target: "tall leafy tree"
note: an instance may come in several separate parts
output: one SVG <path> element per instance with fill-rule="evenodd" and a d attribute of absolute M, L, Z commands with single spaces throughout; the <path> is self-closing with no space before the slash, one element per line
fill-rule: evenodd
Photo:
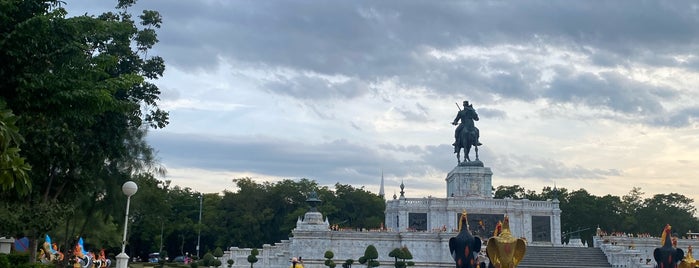
<path fill-rule="evenodd" d="M 526 190 L 522 187 L 520 185 L 504 186 L 503 187 L 502 185 L 497 187 L 495 191 L 494 198 L 498 199 L 511 198 L 516 199 L 520 199 L 525 198 L 526 192 Z"/>
<path fill-rule="evenodd" d="M 622 196 L 622 215 L 625 217 L 622 221 L 622 225 L 626 227 L 629 232 L 640 232 L 640 227 L 637 214 L 643 205 L 643 195 L 645 194 L 640 187 L 633 187 L 627 195 Z"/>
<path fill-rule="evenodd" d="M 331 224 L 337 224 L 344 227 L 363 228 L 375 228 L 379 227 L 384 218 L 385 202 L 377 195 L 360 188 L 356 188 L 348 185 L 336 184 L 336 190 L 332 191 L 326 186 L 319 187 L 316 182 L 305 179 L 258 183 L 249 178 L 242 178 L 234 180 L 238 189 L 236 192 L 224 192 L 218 209 L 219 213 L 212 218 L 211 225 L 221 224 L 230 228 L 223 228 L 215 234 L 217 246 L 234 245 L 246 247 L 258 247 L 266 243 L 274 243 L 281 240 L 287 239 L 295 226 L 298 218 L 303 216 L 309 210 L 309 206 L 306 201 L 311 191 L 315 191 L 322 203 L 318 207 L 319 211 L 328 218 Z"/>
<path fill-rule="evenodd" d="M 337 198 L 334 205 L 338 211 L 327 215 L 332 219 L 336 219 L 341 222 L 346 226 L 358 228 L 379 228 L 384 220 L 385 202 L 381 197 L 364 189 L 364 187 L 356 188 L 350 185 L 344 185 L 337 183 L 335 186 L 335 194 Z"/>
<path fill-rule="evenodd" d="M 90 215 L 102 215 L 101 221 L 109 220 L 109 216 L 123 210 L 125 199 L 119 188 L 123 182 L 133 179 L 134 174 L 158 171 L 152 169 L 153 151 L 143 140 L 148 127 L 161 128 L 168 124 L 168 114 L 157 107 L 159 89 L 151 81 L 163 75 L 164 63 L 162 58 L 146 54 L 158 40 L 154 29 L 160 27 L 162 20 L 157 11 L 146 11 L 139 15 L 139 25 L 128 10 L 136 1 L 123 0 L 117 1 L 117 11 L 95 16 L 66 17 L 67 13 L 60 0 L 8 0 L 0 3 L 0 93 L 0 97 L 17 116 L 16 125 L 26 141 L 22 146 L 27 162 L 33 167 L 28 174 L 33 189 L 26 198 L 11 192 L 2 192 L 1 199 L 33 221 L 1 232 L 14 235 L 25 234 L 32 237 L 32 248 L 36 250 L 36 238 L 57 227 L 57 223 L 79 227 L 74 230 L 79 236 L 87 229 Z M 68 238 L 76 234 L 65 236 L 66 244 L 70 244 Z"/>
<path fill-rule="evenodd" d="M 643 221 L 639 221 L 640 229 L 645 230 L 649 233 L 659 234 L 665 224 L 671 224 L 673 232 L 681 236 L 692 230 L 697 230 L 698 224 L 697 219 L 693 217 L 696 212 L 696 208 L 692 205 L 694 200 L 677 193 L 672 193 L 668 194 L 657 194 L 650 198 L 645 199 L 642 206 L 637 213 L 644 216 Z"/>
<path fill-rule="evenodd" d="M 0 99 L 0 191 L 6 192 L 9 191 L 14 191 L 18 194 L 23 195 L 27 194 L 31 188 L 31 183 L 27 174 L 31 166 L 26 163 L 24 158 L 20 154 L 20 145 L 24 140 L 15 123 L 17 118 L 10 110 L 6 108 L 6 103 Z"/>

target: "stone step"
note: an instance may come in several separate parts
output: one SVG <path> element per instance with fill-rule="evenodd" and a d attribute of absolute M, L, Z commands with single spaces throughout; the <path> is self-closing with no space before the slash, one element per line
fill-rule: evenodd
<path fill-rule="evenodd" d="M 606 257 L 602 251 L 598 248 L 578 247 L 555 247 L 533 246 L 528 246 L 526 255 L 518 267 L 558 268 L 579 267 L 611 267 Z"/>

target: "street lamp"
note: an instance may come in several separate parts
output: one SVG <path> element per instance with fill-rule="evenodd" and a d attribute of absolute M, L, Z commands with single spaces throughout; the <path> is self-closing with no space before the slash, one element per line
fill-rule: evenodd
<path fill-rule="evenodd" d="M 202 209 L 202 199 L 203 197 L 200 193 L 199 198 L 200 203 L 199 218 L 198 234 L 197 247 L 196 246 L 197 254 L 197 259 L 199 259 L 200 255 L 200 243 L 201 227 Z"/>
<path fill-rule="evenodd" d="M 117 255 L 116 260 L 117 258 L 116 268 L 127 268 L 129 256 L 125 252 L 126 239 L 127 235 L 127 231 L 129 212 L 130 200 L 131 196 L 135 194 L 138 190 L 138 186 L 132 181 L 127 181 L 122 185 L 122 189 L 123 193 L 127 196 L 126 210 L 124 230 L 123 238 L 122 243 L 121 253 Z"/>

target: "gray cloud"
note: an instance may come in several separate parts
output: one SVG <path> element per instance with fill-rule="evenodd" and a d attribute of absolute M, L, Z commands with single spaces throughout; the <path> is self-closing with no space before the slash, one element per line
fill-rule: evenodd
<path fill-rule="evenodd" d="M 479 115 L 479 118 L 498 119 L 504 119 L 507 117 L 507 113 L 504 111 L 498 109 L 484 108 L 478 108 L 477 111 Z"/>
<path fill-rule="evenodd" d="M 298 1 L 249 2 L 243 1 L 174 1 L 140 1 L 137 7 L 159 10 L 164 15 L 165 25 L 160 31 L 161 46 L 169 50 L 170 60 L 184 63 L 192 59 L 187 66 L 216 64 L 216 55 L 252 62 L 263 62 L 273 66 L 291 66 L 323 73 L 361 74 L 365 77 L 374 75 L 403 74 L 406 63 L 419 68 L 419 63 L 411 54 L 423 47 L 452 48 L 464 45 L 489 46 L 500 44 L 519 44 L 543 39 L 550 43 L 582 49 L 588 45 L 615 55 L 627 57 L 643 55 L 650 51 L 657 55 L 672 53 L 692 52 L 696 42 L 699 21 L 692 1 L 652 2 L 622 1 L 586 3 L 551 2 L 547 1 L 507 2 L 447 2 L 361 1 L 322 3 Z M 211 47 L 228 48 L 217 53 L 207 53 Z M 86 3 L 72 3 L 67 7 L 85 8 Z"/>
<path fill-rule="evenodd" d="M 316 144 L 284 141 L 276 138 L 266 137 L 231 137 L 227 138 L 197 135 L 179 134 L 164 132 L 156 132 L 149 135 L 149 141 L 152 146 L 159 149 L 159 156 L 166 158 L 171 165 L 179 167 L 199 168 L 224 171 L 251 172 L 283 177 L 303 177 L 317 180 L 320 184 L 349 183 L 360 185 L 377 183 L 382 167 L 391 167 L 393 173 L 399 176 L 405 176 L 411 173 L 425 173 L 419 168 L 425 164 L 400 161 L 389 158 L 381 154 L 376 150 L 342 140 Z"/>
<path fill-rule="evenodd" d="M 664 121 L 649 115 L 660 113 L 676 114 L 680 111 L 665 111 L 660 102 L 673 100 L 675 93 L 671 90 L 631 80 L 623 75 L 609 71 L 598 76 L 587 73 L 566 73 L 560 66 L 551 84 L 541 81 L 543 68 L 525 59 L 509 59 L 501 55 L 462 59 L 446 62 L 423 56 L 431 48 L 448 51 L 461 47 L 531 46 L 533 54 L 546 55 L 549 47 L 556 47 L 587 56 L 592 63 L 602 67 L 645 65 L 660 67 L 666 66 L 697 69 L 699 25 L 696 3 L 689 1 L 652 1 L 558 2 L 544 1 L 508 2 L 359 1 L 321 3 L 310 1 L 140 1 L 132 10 L 149 9 L 159 10 L 164 18 L 163 28 L 159 29 L 159 43 L 154 51 L 164 57 L 168 65 L 185 70 L 210 70 L 222 61 L 263 69 L 283 68 L 329 76 L 340 75 L 351 79 L 341 83 L 333 83 L 324 78 L 305 75 L 268 81 L 262 88 L 272 93 L 307 100 L 349 99 L 371 94 L 370 83 L 389 79 L 406 88 L 425 87 L 438 97 L 465 95 L 482 103 L 492 101 L 495 97 L 528 101 L 548 99 L 554 102 L 580 104 L 599 109 L 606 109 L 625 116 L 643 116 L 645 124 L 658 124 Z M 72 2 L 67 8 L 94 11 L 101 5 L 107 11 L 114 3 L 92 3 Z M 425 120 L 426 112 L 404 107 L 402 114 L 417 121 Z M 665 121 L 663 125 L 691 124 L 695 117 Z M 676 59 L 676 55 L 694 55 L 694 59 L 682 63 Z"/>
<path fill-rule="evenodd" d="M 664 111 L 660 101 L 665 100 L 671 100 L 679 95 L 669 89 L 649 85 L 630 80 L 615 73 L 606 72 L 598 75 L 587 73 L 569 73 L 565 75 L 558 76 L 549 89 L 546 96 L 556 102 L 581 103 L 593 107 L 605 107 L 613 111 L 633 115 L 642 116 L 663 113 Z"/>
<path fill-rule="evenodd" d="M 494 155 L 493 162 L 493 166 L 497 168 L 498 175 L 505 177 L 516 178 L 533 178 L 556 179 L 602 179 L 622 175 L 623 171 L 616 169 L 602 169 L 588 168 L 577 165 L 573 166 L 569 166 L 557 160 L 524 155 L 504 154 Z"/>
<path fill-rule="evenodd" d="M 334 99 L 350 99 L 361 96 L 369 91 L 368 85 L 362 81 L 352 79 L 342 82 L 336 82 L 330 81 L 326 78 L 307 76 L 309 75 L 301 75 L 301 76 L 290 78 L 277 77 L 276 81 L 267 83 L 264 87 L 276 94 L 285 95 L 301 99 L 313 99 L 317 100 Z"/>
<path fill-rule="evenodd" d="M 684 108 L 676 110 L 666 114 L 660 114 L 654 115 L 651 119 L 651 123 L 658 126 L 672 127 L 677 128 L 687 126 L 699 121 L 699 107 L 693 107 L 689 108 Z"/>

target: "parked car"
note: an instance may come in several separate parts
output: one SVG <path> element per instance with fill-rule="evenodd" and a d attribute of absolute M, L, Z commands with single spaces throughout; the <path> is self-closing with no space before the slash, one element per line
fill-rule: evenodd
<path fill-rule="evenodd" d="M 158 263 L 160 258 L 160 254 L 158 253 L 150 253 L 148 256 L 148 262 L 151 263 Z"/>
<path fill-rule="evenodd" d="M 180 263 L 188 264 L 192 262 L 192 259 L 190 257 L 184 256 L 178 256 L 173 259 L 173 262 Z"/>

